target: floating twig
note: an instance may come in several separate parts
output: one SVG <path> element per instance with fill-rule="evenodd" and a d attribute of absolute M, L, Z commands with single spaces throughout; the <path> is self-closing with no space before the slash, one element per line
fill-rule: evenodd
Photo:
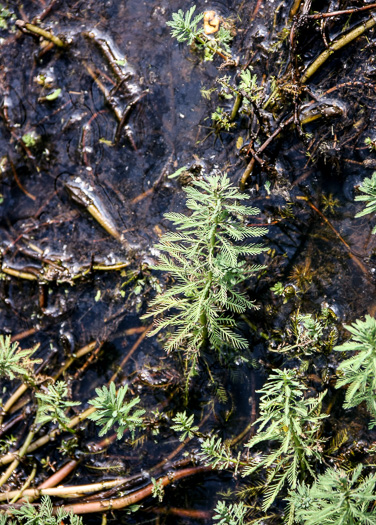
<path fill-rule="evenodd" d="M 358 37 L 362 35 L 365 31 L 371 28 L 376 25 L 376 18 L 370 17 L 366 22 L 361 24 L 357 26 L 348 33 L 337 39 L 331 44 L 329 48 L 324 50 L 314 61 L 306 70 L 301 79 L 301 83 L 305 83 L 319 69 L 334 52 L 342 48 Z"/>
<path fill-rule="evenodd" d="M 139 346 L 153 326 L 154 325 L 150 325 L 146 327 L 145 326 L 143 332 L 139 337 L 120 364 L 111 378 L 110 382 L 116 381 L 115 380 L 118 375 L 123 369 L 123 368 L 127 362 Z"/>
<path fill-rule="evenodd" d="M 76 514 L 84 514 L 100 512 L 104 512 L 110 510 L 115 510 L 125 508 L 138 502 L 143 500 L 152 494 L 154 487 L 153 483 L 150 483 L 149 485 L 124 497 L 85 503 L 79 503 L 71 505 L 65 505 L 64 508 L 67 512 L 72 512 Z M 163 487 L 163 488 L 181 479 L 202 473 L 211 471 L 212 467 L 202 466 L 198 466 L 180 470 L 181 471 L 171 472 L 167 475 L 162 477 L 157 480 L 159 486 Z"/>
<path fill-rule="evenodd" d="M 35 201 L 36 199 L 36 197 L 25 189 L 25 188 L 22 184 L 19 178 L 15 167 L 9 155 L 8 156 L 8 160 L 10 164 L 14 178 L 18 186 L 24 194 L 32 200 Z"/>
<path fill-rule="evenodd" d="M 348 244 L 334 227 L 332 224 L 318 208 L 310 201 L 308 197 L 302 196 L 296 196 L 297 200 L 302 200 L 306 202 L 324 221 L 330 228 L 336 236 L 341 242 L 345 247 L 350 257 L 361 270 L 367 277 L 369 279 L 370 275 L 368 270 L 364 264 L 353 254 L 351 248 Z"/>
<path fill-rule="evenodd" d="M 23 491 L 23 496 L 30 500 L 31 497 L 33 500 L 45 495 L 59 497 L 79 497 L 88 493 L 97 492 L 121 485 L 128 480 L 124 479 L 119 479 L 115 480 L 105 481 L 99 483 L 75 486 L 65 486 L 46 488 L 42 488 L 28 489 Z M 17 495 L 20 491 L 8 491 L 0 494 L 0 501 L 4 501 Z"/>
<path fill-rule="evenodd" d="M 47 40 L 48 40 L 58 47 L 63 48 L 68 45 L 58 37 L 57 37 L 50 32 L 41 28 L 36 25 L 25 22 L 22 20 L 16 20 L 15 24 L 21 31 L 30 33 L 35 35 L 40 36 Z"/>
<path fill-rule="evenodd" d="M 354 14 L 368 10 L 376 8 L 376 3 L 372 3 L 374 4 L 369 4 L 361 7 L 353 8 L 345 10 L 328 12 L 324 13 L 318 13 L 310 15 L 306 15 L 308 19 L 320 19 L 338 16 L 343 15 L 347 15 Z"/>
<path fill-rule="evenodd" d="M 14 491 L 17 493 L 12 497 L 11 495 L 12 498 L 10 502 L 12 504 L 16 502 L 23 494 L 28 488 L 33 480 L 34 480 L 36 474 L 37 468 L 36 464 L 34 464 L 33 469 L 31 473 L 28 477 L 24 484 L 22 486 L 18 491 Z M 1 500 L 1 496 L 0 494 L 0 498 Z"/>
<path fill-rule="evenodd" d="M 279 126 L 272 134 L 262 145 L 258 150 L 253 153 L 253 156 L 241 178 L 240 183 L 240 190 L 244 190 L 246 182 L 248 178 L 251 174 L 253 170 L 255 164 L 255 160 L 259 160 L 258 157 L 280 133 L 283 129 L 294 121 L 295 116 L 293 115 L 287 119 L 280 124 Z"/>
<path fill-rule="evenodd" d="M 62 431 L 58 428 L 43 436 L 35 441 L 30 443 L 26 450 L 25 454 L 29 454 L 33 452 L 46 444 L 50 441 L 58 436 Z M 86 419 L 93 413 L 96 411 L 96 407 L 91 407 L 86 410 L 80 414 L 72 418 L 68 424 L 67 423 L 67 428 L 72 429 L 78 425 L 78 424 Z M 0 465 L 5 465 L 10 463 L 15 459 L 13 458 L 19 457 L 19 453 L 8 453 L 0 458 Z"/>

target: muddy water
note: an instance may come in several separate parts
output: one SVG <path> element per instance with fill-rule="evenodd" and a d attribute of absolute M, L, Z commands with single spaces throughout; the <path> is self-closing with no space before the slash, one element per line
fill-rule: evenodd
<path fill-rule="evenodd" d="M 216 137 L 210 133 L 210 113 L 227 101 L 205 100 L 199 90 L 213 87 L 220 62 L 204 63 L 199 55 L 171 40 L 166 22 L 176 10 L 189 7 L 182 1 L 60 1 L 52 2 L 51 10 L 39 2 L 7 2 L 17 19 L 30 21 L 43 13 L 45 27 L 67 39 L 66 49 L 42 47 L 36 37 L 12 31 L 14 24 L 2 32 L 0 81 L 2 117 L 0 124 L 1 183 L 0 234 L 3 273 L 0 285 L 1 332 L 17 335 L 25 347 L 40 343 L 37 355 L 49 361 L 43 372 L 53 374 L 71 354 L 94 340 L 103 347 L 91 364 L 81 360 L 73 369 L 80 381 L 72 382 L 73 396 L 85 400 L 93 396 L 94 388 L 109 380 L 142 332 L 139 316 L 158 284 L 146 265 L 154 262 L 152 246 L 167 226 L 162 213 L 185 209 L 180 184 L 166 177 L 184 164 L 201 163 L 209 171 L 214 168 L 226 169 L 237 184 L 247 163 L 235 145 L 240 136 L 246 143 L 250 124 L 246 117 L 239 119 L 236 131 Z M 268 288 L 279 280 L 286 284 L 294 280 L 297 268 L 309 268 L 313 275 L 301 301 L 307 311 L 318 311 L 322 305 L 331 306 L 341 321 L 350 321 L 362 314 L 375 311 L 373 273 L 375 244 L 368 218 L 355 221 L 354 188 L 372 169 L 373 154 L 364 146 L 364 138 L 374 135 L 375 94 L 371 89 L 358 87 L 356 82 L 373 82 L 373 32 L 367 44 L 350 47 L 313 78 L 309 89 L 318 96 L 340 84 L 349 84 L 325 96 L 325 105 L 342 110 L 304 126 L 301 134 L 287 133 L 268 150 L 268 160 L 274 170 L 255 169 L 247 188 L 262 211 L 262 221 L 272 223 L 268 237 L 270 270 L 254 283 L 251 294 L 266 306 L 250 315 L 251 327 L 248 336 L 257 357 L 266 349 L 261 333 L 283 325 L 290 314 L 289 307 L 277 305 Z M 260 81 L 283 75 L 288 58 L 285 43 L 272 55 L 269 50 L 285 25 L 291 2 L 200 1 L 196 11 L 212 8 L 233 21 L 237 30 L 232 48 L 243 64 L 251 61 Z M 145 406 L 178 411 L 184 402 L 176 393 L 180 364 L 165 356 L 157 341 L 144 339 L 118 376 L 120 380 L 131 379 Z M 92 481 L 111 474 L 110 463 L 123 475 L 150 468 L 178 445 L 166 426 L 159 436 L 134 450 L 121 444 L 97 456 L 86 456 L 73 481 Z M 236 379 L 213 363 L 214 376 L 228 387 L 229 399 L 215 410 L 214 425 L 225 437 L 242 432 L 254 407 L 254 391 L 264 376 L 241 368 Z M 225 475 L 211 474 L 176 491 L 166 505 L 212 511 L 217 489 L 232 487 Z M 315 28 L 298 40 L 303 63 L 308 63 L 323 48 Z M 190 407 L 200 417 L 213 391 L 204 376 Z M 338 203 L 324 212 L 337 234 L 304 198 L 321 210 L 330 194 Z M 96 437 L 93 425 L 79 437 L 83 448 Z M 332 39 L 343 27 L 336 21 L 325 29 Z M 193 522 L 187 518 L 162 517 L 166 523 Z M 345 238 L 358 260 L 350 257 L 338 234 Z M 59 465 L 62 457 L 50 450 L 51 461 Z M 272 180 L 272 195 L 265 190 L 265 181 Z M 59 88 L 60 94 L 54 100 L 45 99 Z M 359 71 L 359 62 L 367 63 L 367 72 Z M 145 513 L 145 522 L 155 518 Z M 234 76 L 234 69 L 222 73 Z"/>

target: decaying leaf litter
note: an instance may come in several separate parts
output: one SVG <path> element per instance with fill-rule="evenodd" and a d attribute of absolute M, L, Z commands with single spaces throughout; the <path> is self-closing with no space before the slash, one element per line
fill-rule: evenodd
<path fill-rule="evenodd" d="M 235 482 L 182 456 L 185 450 L 196 452 L 192 440 L 183 447 L 170 427 L 172 417 L 183 410 L 194 413 L 201 433 L 211 433 L 239 444 L 248 440 L 258 411 L 256 389 L 262 386 L 270 368 L 281 367 L 280 355 L 269 351 L 283 345 L 286 326 L 298 312 L 318 314 L 329 308 L 337 338 L 345 337 L 342 325 L 374 311 L 372 218 L 353 219 L 361 207 L 353 202 L 359 185 L 374 170 L 374 11 L 371 2 L 214 2 L 209 6 L 225 20 L 233 37 L 231 45 L 232 65 L 219 55 L 211 62 L 203 61 L 202 51 L 175 43 L 166 24 L 176 11 L 190 8 L 185 3 L 95 2 L 5 2 L 1 28 L 1 172 L 2 330 L 27 349 L 39 345 L 32 357 L 44 361 L 38 364 L 41 382 L 66 377 L 73 399 L 86 403 L 104 383 L 127 383 L 147 411 L 147 432 L 133 443 L 130 435 L 122 442 L 100 440 L 93 424 L 80 423 L 70 410 L 71 425 L 79 429 L 76 436 L 66 432 L 49 445 L 50 432 L 37 436 L 43 447 L 23 458 L 5 487 L 18 492 L 33 473 L 36 488 L 63 467 L 63 486 L 109 483 L 120 477 L 124 492 L 129 486 L 142 493 L 143 508 L 135 514 L 108 513 L 108 519 L 140 522 L 152 518 L 185 522 L 209 520 L 221 490 L 245 488 L 241 479 Z M 166 178 L 183 165 L 189 178 L 218 169 L 227 171 L 234 185 L 242 184 L 262 213 L 255 226 L 268 226 L 268 254 L 260 261 L 268 267 L 249 287 L 249 297 L 262 307 L 240 319 L 240 329 L 251 345 L 247 364 L 221 365 L 210 357 L 195 381 L 186 407 L 180 361 L 166 356 L 157 340 L 145 338 L 149 325 L 139 320 L 149 301 L 169 280 L 150 269 L 157 256 L 151 247 L 169 227 L 163 216 L 164 211 L 185 211 L 181 180 Z M 373 433 L 367 429 L 366 410 L 345 412 L 338 407 L 333 378 L 338 355 L 319 353 L 306 372 L 312 394 L 329 388 L 331 398 L 323 408 L 333 415 L 323 428 L 335 454 L 345 461 L 373 463 Z M 26 437 L 35 400 L 29 389 L 5 382 L 4 405 L 17 390 L 3 418 L 3 438 L 16 437 L 9 452 L 19 449 Z M 203 471 L 201 476 L 166 490 L 164 500 L 143 499 L 152 493 L 151 476 L 170 485 L 169 471 L 174 468 L 176 478 Z M 258 84 L 246 109 L 242 92 L 230 94 L 250 65 Z M 210 119 L 227 111 L 231 117 L 227 131 L 221 130 L 222 118 Z M 240 114 L 232 115 L 236 95 L 243 99 Z M 95 499 L 117 498 L 118 491 L 105 486 L 111 492 Z M 206 2 L 197 2 L 196 13 L 208 10 Z M 327 51 L 330 41 L 339 48 L 332 54 Z M 280 283 L 281 296 L 269 291 Z M 208 100 L 201 93 L 216 88 Z"/>

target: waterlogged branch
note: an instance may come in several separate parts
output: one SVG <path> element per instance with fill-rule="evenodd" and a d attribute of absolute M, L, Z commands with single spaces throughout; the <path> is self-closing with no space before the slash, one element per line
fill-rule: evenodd
<path fill-rule="evenodd" d="M 0 479 L 0 488 L 7 481 L 19 464 L 21 459 L 25 456 L 32 441 L 35 434 L 35 430 L 32 426 L 32 430 L 29 433 L 24 443 L 19 452 L 13 455 L 15 458 Z"/>
<path fill-rule="evenodd" d="M 376 25 L 376 18 L 371 17 L 367 22 L 361 24 L 356 27 L 345 35 L 339 38 L 332 43 L 329 48 L 322 53 L 317 58 L 306 70 L 301 79 L 301 83 L 306 83 L 309 78 L 319 69 L 334 52 L 342 48 L 364 33 L 366 31 Z"/>
<path fill-rule="evenodd" d="M 320 19 L 344 15 L 356 14 L 356 13 L 376 8 L 376 3 L 375 3 L 364 6 L 340 11 L 335 11 L 324 13 L 318 13 L 311 15 L 307 15 L 308 20 L 309 19 Z"/>
<path fill-rule="evenodd" d="M 240 183 L 240 189 L 243 191 L 245 187 L 246 181 L 253 171 L 255 163 L 259 156 L 280 133 L 283 129 L 294 121 L 294 114 L 286 120 L 282 122 L 279 126 L 265 142 L 260 147 L 257 151 L 253 152 L 253 156 L 241 178 Z"/>
<path fill-rule="evenodd" d="M 46 444 L 51 440 L 58 436 L 62 431 L 58 428 L 48 434 L 29 444 L 24 454 L 29 454 L 33 452 Z M 75 417 L 71 419 L 67 426 L 68 429 L 72 429 L 78 425 L 78 424 L 86 419 L 93 413 L 96 411 L 96 407 L 90 407 L 82 413 Z M 5 465 L 11 463 L 17 457 L 17 453 L 9 453 L 0 458 L 0 465 Z"/>
<path fill-rule="evenodd" d="M 79 463 L 79 460 L 72 460 L 67 463 L 41 484 L 35 489 L 31 489 L 34 490 L 49 489 L 55 487 L 64 479 L 76 468 Z M 33 502 L 35 498 L 31 495 L 27 495 L 27 499 L 29 503 Z M 25 497 L 20 500 L 20 503 L 25 501 Z M 24 492 L 23 490 L 23 495 L 25 495 Z M 0 500 L 1 502 L 1 495 Z"/>
<path fill-rule="evenodd" d="M 84 514 L 100 512 L 104 512 L 112 510 L 122 509 L 139 502 L 152 495 L 154 487 L 153 483 L 150 483 L 149 485 L 124 497 L 86 503 L 80 503 L 64 506 L 64 509 L 68 512 L 72 512 L 76 514 Z M 157 480 L 158 485 L 164 488 L 165 487 L 181 479 L 205 472 L 211 471 L 212 467 L 202 466 L 193 467 L 170 473 L 163 477 Z M 54 508 L 57 510 L 58 506 Z"/>
<path fill-rule="evenodd" d="M 67 44 L 63 42 L 60 38 L 54 35 L 50 32 L 43 29 L 33 24 L 26 23 L 22 20 L 16 20 L 15 25 L 22 31 L 27 31 L 27 32 L 35 35 L 40 36 L 56 45 L 58 47 L 63 48 L 67 46 Z"/>
<path fill-rule="evenodd" d="M 71 364 L 77 359 L 85 355 L 95 348 L 97 345 L 96 340 L 86 345 L 79 350 L 78 350 L 76 354 L 67 360 L 66 362 L 53 378 L 56 381 Z M 5 404 L 2 410 L 2 414 L 0 418 L 0 425 L 4 416 L 18 400 L 28 389 L 29 385 L 24 383 L 14 392 Z"/>
<path fill-rule="evenodd" d="M 16 492 L 10 503 L 14 503 L 22 496 L 24 492 L 30 485 L 34 479 L 36 475 L 37 468 L 36 464 L 34 464 L 33 469 L 31 473 L 23 485 L 18 491 L 13 491 Z"/>
<path fill-rule="evenodd" d="M 30 498 L 35 499 L 45 495 L 59 497 L 79 497 L 85 494 L 96 492 L 98 492 L 121 485 L 128 481 L 126 478 L 122 479 L 111 480 L 93 484 L 74 486 L 64 486 L 48 488 L 39 488 L 23 490 L 21 495 L 30 501 Z M 0 501 L 8 501 L 20 493 L 19 489 L 14 491 L 10 491 L 0 494 Z"/>
<path fill-rule="evenodd" d="M 337 231 L 331 223 L 325 216 L 307 197 L 303 196 L 299 196 L 295 197 L 299 200 L 302 200 L 308 203 L 309 206 L 320 216 L 333 232 L 340 241 L 345 247 L 350 257 L 360 269 L 369 280 L 370 275 L 368 270 L 364 264 L 352 253 L 351 248 L 348 244 Z"/>

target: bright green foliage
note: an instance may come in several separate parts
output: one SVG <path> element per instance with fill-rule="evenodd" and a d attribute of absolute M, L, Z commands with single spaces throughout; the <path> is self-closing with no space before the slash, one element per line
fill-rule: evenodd
<path fill-rule="evenodd" d="M 171 426 L 171 429 L 177 432 L 183 432 L 179 438 L 180 441 L 184 441 L 187 437 L 192 438 L 198 432 L 199 428 L 198 426 L 194 426 L 194 418 L 193 414 L 188 417 L 185 411 L 181 413 L 177 413 L 177 415 L 172 419 L 175 425 Z"/>
<path fill-rule="evenodd" d="M 205 56 L 205 60 L 213 60 L 214 55 L 218 53 L 229 58 L 231 57 L 229 42 L 233 39 L 230 33 L 225 27 L 221 26 L 218 32 L 209 40 L 205 34 L 203 26 L 198 27 L 204 16 L 202 13 L 196 16 L 193 15 L 197 6 L 193 6 L 185 13 L 181 10 L 172 14 L 172 20 L 166 23 L 172 28 L 171 33 L 179 42 L 187 42 L 188 46 L 194 43 L 199 47 L 204 49 Z"/>
<path fill-rule="evenodd" d="M 267 470 L 267 479 L 263 509 L 268 510 L 287 481 L 290 488 L 295 489 L 299 480 L 307 473 L 315 478 L 315 472 L 311 465 L 315 461 L 321 461 L 321 441 L 318 436 L 322 419 L 328 416 L 320 414 L 322 399 L 326 392 L 315 398 L 304 398 L 304 392 L 306 388 L 297 378 L 295 370 L 275 370 L 269 377 L 264 387 L 258 392 L 262 394 L 260 401 L 260 418 L 254 423 L 259 425 L 258 432 L 249 442 L 246 446 L 253 450 L 258 444 L 264 442 L 268 445 L 277 444 L 275 449 L 255 458 L 243 471 L 243 475 L 249 475 L 262 467 Z"/>
<path fill-rule="evenodd" d="M 57 509 L 55 516 L 53 513 L 53 506 L 49 496 L 42 496 L 40 505 L 37 508 L 29 503 L 24 504 L 20 509 L 12 509 L 12 514 L 18 518 L 18 523 L 22 523 L 22 525 L 60 525 L 64 523 L 67 525 L 82 525 L 82 518 L 72 513 L 65 512 L 64 506 Z M 7 523 L 6 518 L 5 521 L 0 523 L 2 525 L 11 525 L 11 521 Z"/>
<path fill-rule="evenodd" d="M 320 314 L 315 316 L 311 314 L 303 314 L 297 313 L 291 317 L 290 324 L 285 329 L 284 336 L 285 342 L 274 351 L 281 353 L 287 353 L 293 357 L 310 356 L 316 352 L 331 351 L 337 339 L 337 330 L 332 326 L 333 318 L 328 310 L 324 309 Z M 291 345 L 286 343 L 289 338 L 294 342 Z"/>
<path fill-rule="evenodd" d="M 8 28 L 7 19 L 8 19 L 12 16 L 10 11 L 2 4 L 0 4 L 0 29 L 6 29 Z"/>
<path fill-rule="evenodd" d="M 360 191 L 364 193 L 364 195 L 360 195 L 355 197 L 355 201 L 361 201 L 366 202 L 366 207 L 360 212 L 355 215 L 355 217 L 361 217 L 370 213 L 376 213 L 376 172 L 374 172 L 371 178 L 365 178 L 359 188 Z M 372 233 L 376 233 L 376 226 L 372 229 Z"/>
<path fill-rule="evenodd" d="M 176 38 L 180 42 L 186 42 L 190 45 L 194 42 L 196 38 L 204 34 L 203 28 L 198 28 L 199 23 L 201 22 L 204 16 L 203 13 L 193 17 L 196 6 L 192 6 L 185 14 L 182 10 L 172 14 L 172 21 L 165 23 L 172 28 L 171 32 L 172 36 Z"/>
<path fill-rule="evenodd" d="M 177 213 L 169 213 L 165 215 L 178 228 L 177 232 L 165 234 L 156 248 L 164 252 L 160 256 L 160 263 L 155 269 L 169 272 L 176 282 L 170 289 L 156 297 L 151 303 L 150 313 L 143 317 L 158 316 L 167 312 L 169 315 L 156 321 L 156 327 L 149 335 L 154 335 L 164 328 L 175 329 L 165 345 L 167 352 L 185 348 L 188 361 L 194 366 L 200 349 L 207 341 L 220 352 L 226 345 L 240 350 L 248 347 L 248 342 L 234 331 L 235 319 L 227 311 L 239 314 L 255 306 L 244 293 L 237 290 L 237 286 L 251 274 L 263 268 L 259 265 L 248 266 L 239 260 L 240 255 L 258 255 L 267 248 L 259 244 L 248 244 L 236 245 L 233 241 L 242 241 L 248 238 L 263 235 L 268 231 L 264 228 L 246 226 L 241 222 L 240 217 L 258 214 L 258 209 L 244 206 L 238 202 L 249 198 L 232 186 L 226 175 L 213 175 L 204 180 L 195 180 L 193 185 L 184 189 L 188 196 L 187 206 L 193 213 L 189 216 Z"/>
<path fill-rule="evenodd" d="M 235 472 L 239 465 L 239 458 L 235 458 L 233 457 L 229 447 L 225 444 L 223 444 L 221 438 L 217 438 L 213 435 L 211 438 L 207 438 L 201 445 L 201 450 L 199 454 L 202 458 L 205 464 L 210 465 L 216 469 L 227 469 L 230 465 L 235 467 Z"/>
<path fill-rule="evenodd" d="M 364 141 L 364 142 L 369 148 L 370 152 L 376 151 L 376 144 L 374 138 L 373 140 L 369 137 L 367 137 Z"/>
<path fill-rule="evenodd" d="M 247 508 L 245 506 L 242 502 L 234 504 L 229 504 L 224 501 L 218 501 L 217 505 L 215 509 L 215 515 L 213 516 L 213 520 L 218 520 L 217 525 L 243 525 L 245 516 L 247 512 Z"/>
<path fill-rule="evenodd" d="M 247 98 L 255 102 L 259 102 L 265 89 L 261 86 L 258 86 L 257 81 L 257 75 L 252 73 L 252 67 L 242 71 L 240 75 L 241 79 L 239 86 L 239 89 L 246 94 Z"/>
<path fill-rule="evenodd" d="M 151 477 L 152 485 L 152 495 L 153 497 L 158 499 L 159 502 L 162 502 L 164 497 L 164 488 L 162 480 L 158 480 L 158 482 L 155 478 Z"/>
<path fill-rule="evenodd" d="M 8 376 L 9 379 L 13 379 L 17 376 L 28 377 L 32 374 L 33 365 L 42 362 L 39 360 L 31 360 L 30 356 L 36 351 L 37 347 L 25 350 L 20 350 L 18 342 L 11 343 L 11 336 L 6 336 L 0 335 L 0 376 Z"/>
<path fill-rule="evenodd" d="M 138 396 L 128 402 L 124 400 L 128 390 L 128 385 L 119 388 L 117 394 L 115 384 L 111 382 L 109 389 L 105 386 L 96 389 L 97 398 L 90 400 L 88 403 L 96 407 L 97 411 L 89 416 L 89 419 L 95 421 L 97 425 L 104 427 L 99 431 L 99 436 L 106 434 L 114 425 L 118 425 L 117 434 L 117 438 L 121 439 L 127 428 L 134 434 L 135 429 L 143 425 L 143 417 L 145 410 L 141 409 L 133 410 L 140 400 Z"/>
<path fill-rule="evenodd" d="M 212 113 L 211 118 L 213 123 L 214 129 L 218 132 L 222 130 L 226 131 L 230 131 L 236 124 L 233 122 L 231 122 L 230 117 L 221 107 L 217 107 L 215 111 L 215 112 Z"/>
<path fill-rule="evenodd" d="M 68 416 L 65 413 L 69 407 L 80 405 L 80 402 L 72 402 L 65 399 L 68 395 L 68 387 L 65 381 L 59 381 L 54 384 L 51 384 L 41 390 L 35 394 L 38 401 L 38 409 L 36 419 L 36 424 L 42 425 L 49 422 L 58 423 L 61 427 L 66 428 L 70 420 Z"/>
<path fill-rule="evenodd" d="M 40 138 L 33 130 L 32 132 L 22 135 L 22 139 L 26 147 L 31 148 L 35 146 L 39 140 Z"/>
<path fill-rule="evenodd" d="M 290 507 L 294 507 L 296 523 L 307 525 L 376 525 L 376 510 L 370 510 L 370 504 L 376 500 L 375 490 L 376 476 L 371 475 L 361 479 L 362 466 L 360 464 L 351 475 L 347 472 L 330 468 L 323 474 L 318 477 L 311 487 L 299 483 L 288 499 Z"/>
<path fill-rule="evenodd" d="M 337 381 L 336 387 L 339 388 L 348 384 L 345 400 L 344 407 L 349 408 L 354 407 L 365 401 L 373 419 L 370 426 L 372 429 L 376 424 L 376 320 L 367 314 L 364 321 L 358 320 L 350 326 L 345 327 L 351 332 L 352 336 L 350 340 L 342 345 L 335 347 L 335 351 L 346 352 L 356 352 L 356 354 L 342 362 L 337 370 L 343 374 Z"/>

